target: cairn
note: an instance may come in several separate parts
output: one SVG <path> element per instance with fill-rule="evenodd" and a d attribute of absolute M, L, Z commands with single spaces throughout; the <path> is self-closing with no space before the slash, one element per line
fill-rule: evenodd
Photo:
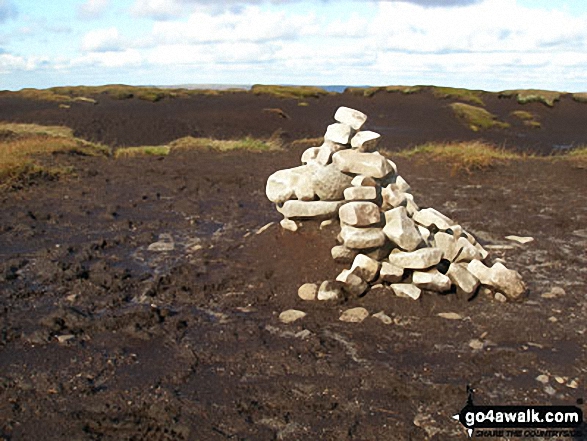
<path fill-rule="evenodd" d="M 398 174 L 396 165 L 376 150 L 380 134 L 361 129 L 368 118 L 363 112 L 341 106 L 333 116 L 337 122 L 328 126 L 322 146 L 308 148 L 301 156 L 302 166 L 275 172 L 267 179 L 266 194 L 284 217 L 280 226 L 291 231 L 297 231 L 301 221 L 309 219 L 340 219 L 339 245 L 332 247 L 331 254 L 336 262 L 350 264 L 350 268 L 344 270 L 333 280 L 324 281 L 321 285 L 305 283 L 298 294 L 305 299 L 331 300 L 351 296 L 363 296 L 373 285 L 386 286 L 398 296 L 419 299 L 423 290 L 441 293 L 455 291 L 460 295 L 470 297 L 482 286 L 487 287 L 498 301 L 519 300 L 525 291 L 525 285 L 519 273 L 506 267 L 501 263 L 486 266 L 489 254 L 474 237 L 454 221 L 433 208 L 419 208 L 411 194 L 409 184 Z"/>

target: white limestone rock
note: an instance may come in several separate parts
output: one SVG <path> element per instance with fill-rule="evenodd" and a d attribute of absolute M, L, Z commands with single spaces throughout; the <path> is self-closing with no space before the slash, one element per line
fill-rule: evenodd
<path fill-rule="evenodd" d="M 419 208 L 417 204 L 411 199 L 407 198 L 406 201 L 406 209 L 408 213 L 409 216 L 412 217 L 419 211 Z M 407 197 L 408 193 L 406 193 Z"/>
<path fill-rule="evenodd" d="M 405 207 L 401 206 L 385 212 L 386 225 L 383 229 L 384 234 L 394 243 L 396 244 L 405 251 L 414 251 L 422 242 L 422 238 L 413 221 L 409 218 Z"/>
<path fill-rule="evenodd" d="M 349 125 L 341 123 L 335 123 L 328 126 L 324 138 L 327 141 L 331 141 L 335 143 L 342 144 L 348 144 L 349 142 L 352 131 L 352 129 Z"/>
<path fill-rule="evenodd" d="M 337 109 L 334 116 L 334 119 L 339 122 L 350 126 L 353 130 L 358 131 L 363 125 L 367 119 L 367 115 L 357 110 L 342 106 Z"/>
<path fill-rule="evenodd" d="M 283 323 L 287 324 L 292 323 L 306 316 L 307 315 L 305 312 L 293 309 L 288 310 L 284 311 L 279 315 L 279 320 Z"/>
<path fill-rule="evenodd" d="M 375 150 L 381 137 L 381 135 L 375 132 L 369 131 L 358 131 L 351 139 L 351 147 L 355 148 L 359 151 L 364 152 L 371 152 Z"/>
<path fill-rule="evenodd" d="M 369 312 L 365 308 L 361 307 L 352 308 L 347 310 L 343 312 L 339 319 L 341 321 L 349 323 L 360 323 L 366 319 L 369 315 Z"/>
<path fill-rule="evenodd" d="M 371 282 L 376 278 L 380 268 L 380 262 L 367 256 L 363 254 L 358 254 L 355 258 L 351 267 L 350 272 L 356 275 L 366 282 Z"/>
<path fill-rule="evenodd" d="M 492 273 L 491 269 L 484 264 L 479 260 L 476 259 L 471 261 L 467 264 L 467 270 L 480 281 L 481 284 L 492 286 Z"/>
<path fill-rule="evenodd" d="M 381 192 L 384 209 L 396 208 L 400 206 L 405 205 L 407 201 L 405 193 L 396 188 L 392 183 L 381 189 Z"/>
<path fill-rule="evenodd" d="M 331 281 L 324 281 L 320 286 L 318 290 L 317 299 L 321 301 L 327 301 L 336 300 L 342 297 L 342 291 L 338 285 Z"/>
<path fill-rule="evenodd" d="M 375 178 L 383 178 L 393 171 L 392 167 L 387 161 L 385 157 L 376 152 L 372 153 L 364 153 L 352 149 L 347 150 L 342 150 L 333 154 L 332 159 L 333 163 L 343 172 L 363 175 Z"/>
<path fill-rule="evenodd" d="M 410 186 L 405 180 L 402 176 L 398 175 L 395 177 L 395 181 L 394 183 L 398 190 L 405 193 L 409 192 L 411 188 Z"/>
<path fill-rule="evenodd" d="M 318 291 L 318 285 L 314 283 L 305 283 L 299 287 L 298 292 L 298 296 L 303 300 L 307 301 L 311 301 L 316 300 Z"/>
<path fill-rule="evenodd" d="M 392 283 L 396 283 L 401 281 L 404 273 L 404 269 L 388 262 L 382 262 L 379 276 L 383 282 Z"/>
<path fill-rule="evenodd" d="M 360 296 L 368 289 L 369 285 L 360 277 L 349 270 L 345 269 L 337 276 L 336 280 L 343 284 L 343 289 L 348 292 L 352 296 Z"/>
<path fill-rule="evenodd" d="M 417 223 L 425 227 L 429 227 L 435 225 L 439 230 L 444 231 L 448 230 L 452 226 L 457 224 L 446 216 L 439 212 L 433 208 L 426 208 L 416 212 L 413 216 L 413 220 Z"/>
<path fill-rule="evenodd" d="M 288 200 L 281 207 L 277 205 L 277 210 L 287 218 L 292 219 L 326 218 L 335 217 L 337 216 L 339 208 L 345 203 L 342 201 L 310 201 Z"/>
<path fill-rule="evenodd" d="M 469 262 L 476 259 L 479 260 L 483 260 L 481 254 L 473 244 L 464 237 L 460 237 L 456 242 L 457 254 L 455 261 L 460 262 Z"/>
<path fill-rule="evenodd" d="M 428 242 L 429 238 L 430 238 L 431 234 L 430 230 L 420 225 L 416 225 L 420 234 L 425 242 Z M 410 214 L 409 211 L 408 214 Z"/>
<path fill-rule="evenodd" d="M 350 201 L 371 201 L 376 200 L 377 196 L 377 191 L 376 187 L 369 186 L 361 187 L 356 187 L 352 186 L 345 189 L 343 193 L 345 200 Z"/>
<path fill-rule="evenodd" d="M 457 288 L 457 294 L 463 293 L 465 295 L 469 296 L 475 292 L 479 285 L 479 279 L 467 270 L 467 264 L 461 263 L 451 263 L 446 274 L 451 281 Z"/>
<path fill-rule="evenodd" d="M 434 236 L 434 243 L 436 248 L 442 250 L 443 254 L 443 258 L 452 262 L 453 262 L 458 252 L 457 243 L 454 236 L 445 232 L 439 231 Z"/>
<path fill-rule="evenodd" d="M 280 224 L 283 229 L 294 232 L 298 231 L 299 227 L 298 223 L 290 219 L 286 218 L 284 218 L 284 219 L 280 221 Z"/>
<path fill-rule="evenodd" d="M 339 144 L 329 140 L 325 140 L 323 144 L 319 148 L 319 150 L 315 158 L 316 163 L 324 166 L 330 163 L 331 158 L 332 154 L 336 152 L 346 148 L 343 144 Z"/>
<path fill-rule="evenodd" d="M 358 227 L 366 227 L 380 222 L 381 218 L 381 213 L 379 207 L 375 204 L 371 202 L 355 202 L 357 201 L 344 204 L 339 210 L 339 217 L 341 221 L 348 225 Z"/>
<path fill-rule="evenodd" d="M 320 151 L 320 147 L 310 147 L 304 151 L 301 157 L 301 163 L 306 164 L 310 162 L 315 160 L 318 155 Z"/>
<path fill-rule="evenodd" d="M 311 167 L 312 171 L 310 178 L 310 182 L 313 190 L 320 200 L 325 201 L 339 201 L 343 199 L 344 195 L 344 190 L 351 186 L 352 177 L 349 176 L 341 172 L 332 164 L 325 166 L 320 166 L 318 165 Z"/>
<path fill-rule="evenodd" d="M 400 283 L 398 284 L 391 284 L 390 287 L 397 296 L 400 297 L 411 298 L 415 300 L 419 299 L 421 295 L 421 289 L 412 284 Z"/>
<path fill-rule="evenodd" d="M 427 269 L 439 263 L 442 257 L 442 251 L 435 248 L 425 248 L 410 252 L 392 252 L 389 256 L 389 262 L 394 265 L 402 268 L 413 269 Z"/>
<path fill-rule="evenodd" d="M 427 271 L 414 271 L 412 275 L 412 283 L 419 288 L 439 292 L 444 292 L 450 289 L 451 285 L 450 278 L 440 272 L 435 268 Z"/>
<path fill-rule="evenodd" d="M 331 250 L 331 254 L 335 262 L 340 263 L 348 263 L 352 262 L 358 253 L 359 251 L 348 248 L 343 245 L 336 245 Z"/>
<path fill-rule="evenodd" d="M 386 241 L 386 237 L 381 228 L 358 228 L 346 225 L 343 225 L 341 229 L 341 238 L 345 246 L 352 249 L 365 249 L 379 247 L 383 245 Z"/>
<path fill-rule="evenodd" d="M 284 202 L 295 197 L 301 200 L 310 200 L 314 198 L 314 192 L 311 179 L 312 173 L 312 167 L 306 165 L 288 169 L 280 170 L 274 173 L 268 178 L 266 186 L 266 194 L 269 200 L 277 204 Z"/>
<path fill-rule="evenodd" d="M 492 279 L 492 286 L 497 290 L 502 293 L 510 300 L 514 301 L 519 300 L 526 291 L 526 287 L 521 276 L 517 271 L 508 269 L 502 263 L 496 263 L 491 267 Z"/>
<path fill-rule="evenodd" d="M 375 187 L 378 185 L 376 181 L 372 177 L 360 175 L 356 175 L 352 180 L 350 185 L 358 187 L 367 186 Z"/>

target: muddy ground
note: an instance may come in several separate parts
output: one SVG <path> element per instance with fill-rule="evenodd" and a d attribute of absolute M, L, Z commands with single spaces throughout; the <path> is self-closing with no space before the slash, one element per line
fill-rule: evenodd
<path fill-rule="evenodd" d="M 456 219 L 490 250 L 490 261 L 500 257 L 522 274 L 528 286 L 527 298 L 520 304 L 502 304 L 482 295 L 469 299 L 429 293 L 418 301 L 397 298 L 382 288 L 340 303 L 303 302 L 296 295 L 300 284 L 334 278 L 343 267 L 330 259 L 337 232 L 309 221 L 295 234 L 273 225 L 257 235 L 258 229 L 281 218 L 264 194 L 264 182 L 273 171 L 298 165 L 302 149 L 290 148 L 275 153 L 172 152 L 169 156 L 119 159 L 57 156 L 52 160 L 75 165 L 76 175 L 60 181 L 40 181 L 21 190 L 2 193 L 0 221 L 0 439 L 11 440 L 429 440 L 467 439 L 463 428 L 451 417 L 465 405 L 467 383 L 475 386 L 475 404 L 573 404 L 587 396 L 587 302 L 587 171 L 563 161 L 532 159 L 473 173 L 452 175 L 449 167 L 394 158 L 421 207 L 431 206 Z M 394 320 L 388 326 L 372 316 L 357 325 L 338 321 L 342 310 L 362 305 L 372 313 L 383 311 Z M 285 325 L 278 320 L 279 312 L 293 307 L 309 314 L 293 324 Z M 503 237 L 511 234 L 534 237 L 534 241 L 522 246 Z M 462 319 L 450 320 L 437 316 L 442 312 L 456 312 Z M 320 136 L 330 119 L 327 115 L 320 123 Z M 540 374 L 549 376 L 546 384 L 535 380 Z"/>

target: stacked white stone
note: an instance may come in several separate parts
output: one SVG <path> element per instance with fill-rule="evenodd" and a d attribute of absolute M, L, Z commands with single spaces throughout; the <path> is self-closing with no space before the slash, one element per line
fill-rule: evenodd
<path fill-rule="evenodd" d="M 298 221 L 306 219 L 325 219 L 339 217 L 341 230 L 337 240 L 341 243 L 332 249 L 332 257 L 339 263 L 352 263 L 351 268 L 343 270 L 334 281 L 326 281 L 316 287 L 318 300 L 333 300 L 346 295 L 361 296 L 375 284 L 387 286 L 398 296 L 419 299 L 423 290 L 441 293 L 453 290 L 465 296 L 472 296 L 481 285 L 489 287 L 497 297 L 518 300 L 526 290 L 520 274 L 498 263 L 489 268 L 483 263 L 488 257 L 488 252 L 458 224 L 433 208 L 420 209 L 415 202 L 408 183 L 398 174 L 396 164 L 375 150 L 380 134 L 360 130 L 367 119 L 366 115 L 354 109 L 340 107 L 334 115 L 337 122 L 328 126 L 322 146 L 308 148 L 302 155 L 303 166 L 279 171 L 270 176 L 267 183 L 266 194 L 284 217 L 281 223 L 283 228 L 294 231 L 299 227 Z"/>

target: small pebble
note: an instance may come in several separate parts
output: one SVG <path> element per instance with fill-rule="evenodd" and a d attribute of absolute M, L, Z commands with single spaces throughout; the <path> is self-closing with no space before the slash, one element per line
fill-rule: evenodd
<path fill-rule="evenodd" d="M 579 383 L 575 380 L 573 380 L 568 383 L 567 384 L 566 386 L 573 389 L 577 389 L 579 387 Z"/>
<path fill-rule="evenodd" d="M 494 295 L 494 299 L 499 302 L 502 303 L 508 302 L 506 296 L 501 293 L 497 293 Z"/>
<path fill-rule="evenodd" d="M 442 313 L 438 313 L 437 315 L 442 318 L 450 320 L 460 320 L 464 318 L 460 315 L 460 314 L 452 312 L 446 312 Z"/>
<path fill-rule="evenodd" d="M 343 312 L 339 319 L 341 321 L 351 323 L 359 323 L 365 320 L 369 316 L 369 312 L 365 308 L 361 307 L 352 308 L 347 310 Z"/>
<path fill-rule="evenodd" d="M 393 322 L 392 321 L 391 317 L 390 317 L 382 311 L 378 312 L 372 316 L 378 319 L 383 323 L 387 325 L 391 324 Z"/>
<path fill-rule="evenodd" d="M 469 342 L 469 347 L 473 349 L 474 350 L 479 350 L 483 349 L 484 345 L 484 343 L 480 340 L 478 339 L 474 339 Z"/>
<path fill-rule="evenodd" d="M 306 283 L 302 285 L 301 285 L 299 289 L 298 290 L 298 295 L 302 300 L 311 301 L 316 300 L 317 295 L 318 291 L 318 285 L 314 283 Z"/>
<path fill-rule="evenodd" d="M 544 374 L 543 374 L 536 376 L 536 380 L 541 383 L 546 384 L 549 382 L 549 376 Z"/>
<path fill-rule="evenodd" d="M 287 324 L 292 323 L 308 315 L 304 312 L 299 310 L 291 309 L 289 310 L 283 311 L 279 316 L 279 320 L 283 323 Z"/>
<path fill-rule="evenodd" d="M 562 296 L 564 296 L 566 293 L 564 289 L 560 287 L 553 287 L 547 292 L 542 294 L 541 297 L 543 298 L 550 299 Z"/>

